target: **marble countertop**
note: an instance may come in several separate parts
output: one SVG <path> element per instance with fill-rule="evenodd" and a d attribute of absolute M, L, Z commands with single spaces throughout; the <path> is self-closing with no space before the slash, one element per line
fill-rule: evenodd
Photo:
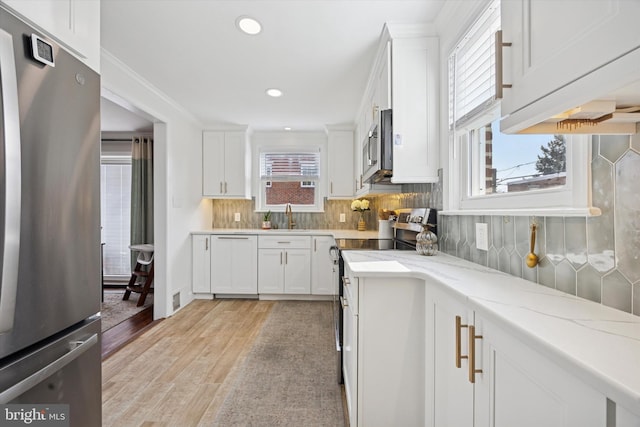
<path fill-rule="evenodd" d="M 421 256 L 412 251 L 344 251 L 342 255 L 356 277 L 414 277 L 426 280 L 426 284 L 440 285 L 467 302 L 470 307 L 483 317 L 492 321 L 595 389 L 640 417 L 640 317 L 552 289 L 485 267 L 457 258 L 440 253 L 432 257 Z"/>
<path fill-rule="evenodd" d="M 212 228 L 214 229 L 192 231 L 191 234 L 246 234 L 259 235 L 280 234 L 303 235 L 311 235 L 318 236 L 327 235 L 332 236 L 337 239 L 373 239 L 378 238 L 378 231 L 362 231 L 343 229 L 294 229 L 290 230 L 286 229 L 272 229 L 268 230 L 258 229 L 231 229 L 227 228 L 223 229 L 219 228 Z"/>

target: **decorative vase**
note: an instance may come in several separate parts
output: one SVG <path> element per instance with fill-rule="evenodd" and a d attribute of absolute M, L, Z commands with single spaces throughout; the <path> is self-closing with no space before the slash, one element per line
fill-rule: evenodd
<path fill-rule="evenodd" d="M 357 230 L 360 231 L 366 231 L 366 223 L 364 219 L 364 215 L 362 212 L 360 215 L 360 218 L 358 222 L 358 226 Z"/>
<path fill-rule="evenodd" d="M 262 229 L 271 229 L 271 221 L 263 221 L 262 224 Z"/>
<path fill-rule="evenodd" d="M 431 256 L 436 254 L 438 250 L 437 238 L 436 234 L 429 230 L 428 226 L 424 224 L 423 229 L 416 237 L 417 244 L 416 245 L 416 251 L 421 255 Z"/>

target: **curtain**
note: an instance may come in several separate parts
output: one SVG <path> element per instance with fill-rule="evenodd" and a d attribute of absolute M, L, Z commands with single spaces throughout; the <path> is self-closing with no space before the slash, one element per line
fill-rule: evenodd
<path fill-rule="evenodd" d="M 153 196 L 153 139 L 146 137 L 134 137 L 132 142 L 131 211 L 131 244 L 152 244 L 154 241 Z M 132 270 L 135 266 L 137 254 L 132 252 Z"/>

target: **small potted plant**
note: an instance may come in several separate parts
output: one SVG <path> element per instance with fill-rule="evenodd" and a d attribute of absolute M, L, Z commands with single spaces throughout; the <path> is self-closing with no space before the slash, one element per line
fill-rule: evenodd
<path fill-rule="evenodd" d="M 262 229 L 271 229 L 271 222 L 270 220 L 271 216 L 271 212 L 270 210 L 264 214 L 263 217 L 262 225 Z"/>

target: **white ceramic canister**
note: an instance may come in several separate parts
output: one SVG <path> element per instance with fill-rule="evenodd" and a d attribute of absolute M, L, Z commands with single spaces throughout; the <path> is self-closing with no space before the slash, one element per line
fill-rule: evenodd
<path fill-rule="evenodd" d="M 388 239 L 393 238 L 393 234 L 392 225 L 393 221 L 380 219 L 378 228 L 379 234 L 378 238 L 383 239 Z"/>

